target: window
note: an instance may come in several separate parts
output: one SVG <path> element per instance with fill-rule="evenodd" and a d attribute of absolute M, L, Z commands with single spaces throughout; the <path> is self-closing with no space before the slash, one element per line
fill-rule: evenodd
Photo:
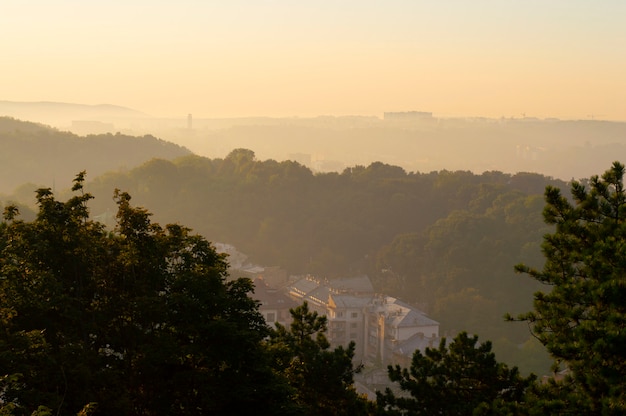
<path fill-rule="evenodd" d="M 336 315 L 338 317 L 343 317 L 343 312 L 339 311 L 341 312 L 337 312 Z"/>
<path fill-rule="evenodd" d="M 352 318 L 358 318 L 358 312 L 352 312 L 351 315 Z"/>
<path fill-rule="evenodd" d="M 357 338 L 357 334 L 355 333 L 350 333 L 350 339 L 353 340 Z"/>
<path fill-rule="evenodd" d="M 350 326 L 350 328 L 354 329 L 358 327 L 356 326 L 359 324 L 355 323 L 351 323 Z"/>
<path fill-rule="evenodd" d="M 276 321 L 275 317 L 275 313 L 273 312 L 268 312 L 267 317 L 267 322 L 274 322 Z"/>

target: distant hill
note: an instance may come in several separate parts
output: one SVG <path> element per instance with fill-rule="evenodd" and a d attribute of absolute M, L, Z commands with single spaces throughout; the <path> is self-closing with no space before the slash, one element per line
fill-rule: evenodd
<path fill-rule="evenodd" d="M 171 159 L 191 154 L 189 150 L 181 146 L 150 136 L 137 137 L 120 134 L 107 134 L 80 136 L 40 124 L 22 121 L 8 117 L 0 117 L 0 194 L 9 194 L 22 184 L 31 183 L 39 186 L 54 187 L 61 189 L 68 187 L 76 174 L 82 170 L 87 170 L 89 177 L 95 177 L 109 171 L 124 169 L 130 169 L 154 158 Z"/>
<path fill-rule="evenodd" d="M 603 171 L 615 160 L 626 161 L 626 122 L 599 120 L 568 120 L 525 118 L 419 118 L 412 120 L 383 119 L 371 117 L 261 118 L 215 119 L 194 118 L 191 128 L 185 128 L 187 121 L 181 117 L 177 120 L 147 119 L 133 120 L 134 125 L 121 131 L 129 132 L 138 128 L 162 138 L 188 147 L 199 155 L 210 157 L 223 157 L 236 148 L 252 149 L 260 159 L 296 160 L 317 172 L 340 171 L 347 167 L 358 165 L 366 166 L 376 161 L 399 166 L 409 172 L 428 172 L 440 170 L 467 170 L 477 173 L 494 170 L 513 174 L 519 172 L 534 172 L 564 180 L 585 178 Z M 116 126 L 123 126 L 122 122 L 116 122 Z"/>
<path fill-rule="evenodd" d="M 93 105 L 53 102 L 26 102 L 4 101 L 0 100 L 0 116 L 6 116 L 24 120 L 35 121 L 58 126 L 69 126 L 74 122 L 78 120 L 112 121 L 118 119 L 139 118 L 150 117 L 139 111 L 124 107 L 109 104 Z"/>

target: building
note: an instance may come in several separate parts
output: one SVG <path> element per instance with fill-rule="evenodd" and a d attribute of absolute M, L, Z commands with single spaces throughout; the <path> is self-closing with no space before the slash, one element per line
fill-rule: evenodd
<path fill-rule="evenodd" d="M 296 280 L 286 287 L 286 292 L 293 301 L 299 304 L 305 301 L 309 304 L 310 309 L 328 317 L 327 337 L 332 346 L 347 345 L 354 340 L 356 345 L 355 360 L 383 364 L 395 363 L 411 357 L 416 348 L 423 351 L 427 346 L 438 346 L 439 332 L 439 323 L 433 320 L 420 310 L 393 297 L 375 294 L 369 278 L 364 276 L 343 279 L 327 280 L 306 276 Z"/>
<path fill-rule="evenodd" d="M 383 116 L 385 121 L 409 121 L 432 120 L 433 116 L 432 112 L 414 111 L 407 111 L 405 112 L 385 112 Z"/>
<path fill-rule="evenodd" d="M 361 359 L 364 353 L 365 337 L 366 330 L 365 325 L 365 310 L 370 303 L 372 298 L 371 296 L 360 296 L 330 293 L 329 297 L 327 311 L 326 315 L 328 320 L 328 338 L 332 346 L 336 347 L 341 345 L 346 346 L 351 342 L 355 342 L 355 357 Z"/>
<path fill-rule="evenodd" d="M 298 306 L 298 303 L 292 299 L 283 292 L 277 289 L 271 287 L 261 278 L 254 279 L 254 293 L 251 297 L 260 302 L 259 311 L 263 316 L 265 320 L 271 327 L 276 328 L 276 323 L 289 327 L 292 321 L 290 311 L 290 309 Z"/>
<path fill-rule="evenodd" d="M 368 361 L 376 363 L 386 364 L 394 362 L 394 355 L 407 353 L 410 345 L 408 341 L 415 337 L 429 340 L 437 340 L 439 336 L 439 323 L 433 320 L 417 309 L 393 297 L 383 295 L 379 295 L 368 305 L 367 314 L 367 341 L 364 354 L 364 358 Z"/>

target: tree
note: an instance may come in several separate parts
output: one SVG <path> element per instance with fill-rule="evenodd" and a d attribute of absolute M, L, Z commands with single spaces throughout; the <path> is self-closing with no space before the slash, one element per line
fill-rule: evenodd
<path fill-rule="evenodd" d="M 563 196 L 558 188 L 547 186 L 545 193 L 544 221 L 555 227 L 554 232 L 545 236 L 542 248 L 546 261 L 542 271 L 519 264 L 516 269 L 549 286 L 551 290 L 536 293 L 534 297 L 534 310 L 518 317 L 528 322 L 533 333 L 559 363 L 568 369 L 578 392 L 585 398 L 587 414 L 624 414 L 626 410 L 626 332 L 626 198 L 623 180 L 625 168 L 623 164 L 616 162 L 601 177 L 591 176 L 587 186 L 577 180 L 571 183 L 572 201 Z M 580 403 L 575 411 L 581 411 Z M 574 409 L 572 402 L 569 409 Z"/>
<path fill-rule="evenodd" d="M 285 376 L 290 389 L 290 393 L 298 414 L 303 415 L 354 415 L 366 413 L 367 401 L 358 395 L 353 385 L 353 375 L 360 370 L 352 366 L 355 345 L 352 341 L 347 348 L 340 346 L 331 350 L 330 345 L 325 335 L 327 322 L 326 317 L 309 310 L 308 305 L 305 301 L 301 306 L 290 310 L 293 320 L 289 329 L 276 322 L 277 329 L 270 334 L 269 349 L 273 357 L 273 366 L 277 371 Z"/>
<path fill-rule="evenodd" d="M 490 342 L 478 343 L 478 336 L 470 336 L 462 331 L 447 347 L 445 338 L 442 339 L 438 348 L 426 348 L 424 355 L 416 349 L 409 369 L 403 368 L 397 365 L 388 367 L 390 381 L 397 382 L 403 393 L 397 395 L 388 387 L 384 393 L 378 393 L 377 402 L 381 413 L 392 415 L 426 415 L 437 414 L 454 415 L 485 414 L 497 413 L 496 409 L 501 409 L 510 406 L 515 406 L 523 401 L 525 392 L 534 380 L 534 375 L 523 379 L 516 368 L 509 369 L 505 364 L 497 362 L 492 352 Z"/>
<path fill-rule="evenodd" d="M 20 221 L 18 210 L 12 206 L 6 207 L 0 229 L 0 404 L 2 411 L 22 415 L 50 412 L 57 414 L 125 414 L 131 415 L 216 414 L 277 414 L 286 397 L 278 388 L 263 345 L 268 330 L 254 300 L 247 296 L 253 285 L 248 279 L 227 280 L 227 264 L 224 255 L 217 253 L 210 243 L 183 226 L 172 224 L 163 227 L 150 221 L 150 213 L 142 208 L 132 207 L 128 193 L 116 191 L 117 225 L 112 232 L 90 219 L 87 204 L 92 196 L 83 192 L 84 171 L 75 178 L 73 190 L 77 194 L 66 202 L 57 201 L 49 189 L 37 190 L 38 214 L 33 222 Z"/>

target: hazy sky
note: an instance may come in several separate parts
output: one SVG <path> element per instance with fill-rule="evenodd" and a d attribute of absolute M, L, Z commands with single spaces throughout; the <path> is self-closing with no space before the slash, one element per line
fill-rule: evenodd
<path fill-rule="evenodd" d="M 131 107 L 158 116 L 230 117 L 245 116 L 381 115 L 384 111 L 429 110 L 440 116 L 526 116 L 626 120 L 626 1 L 622 0 L 314 0 L 92 0 L 0 0 L 0 100 L 27 101 L 58 101 L 91 104 L 111 103 Z"/>

